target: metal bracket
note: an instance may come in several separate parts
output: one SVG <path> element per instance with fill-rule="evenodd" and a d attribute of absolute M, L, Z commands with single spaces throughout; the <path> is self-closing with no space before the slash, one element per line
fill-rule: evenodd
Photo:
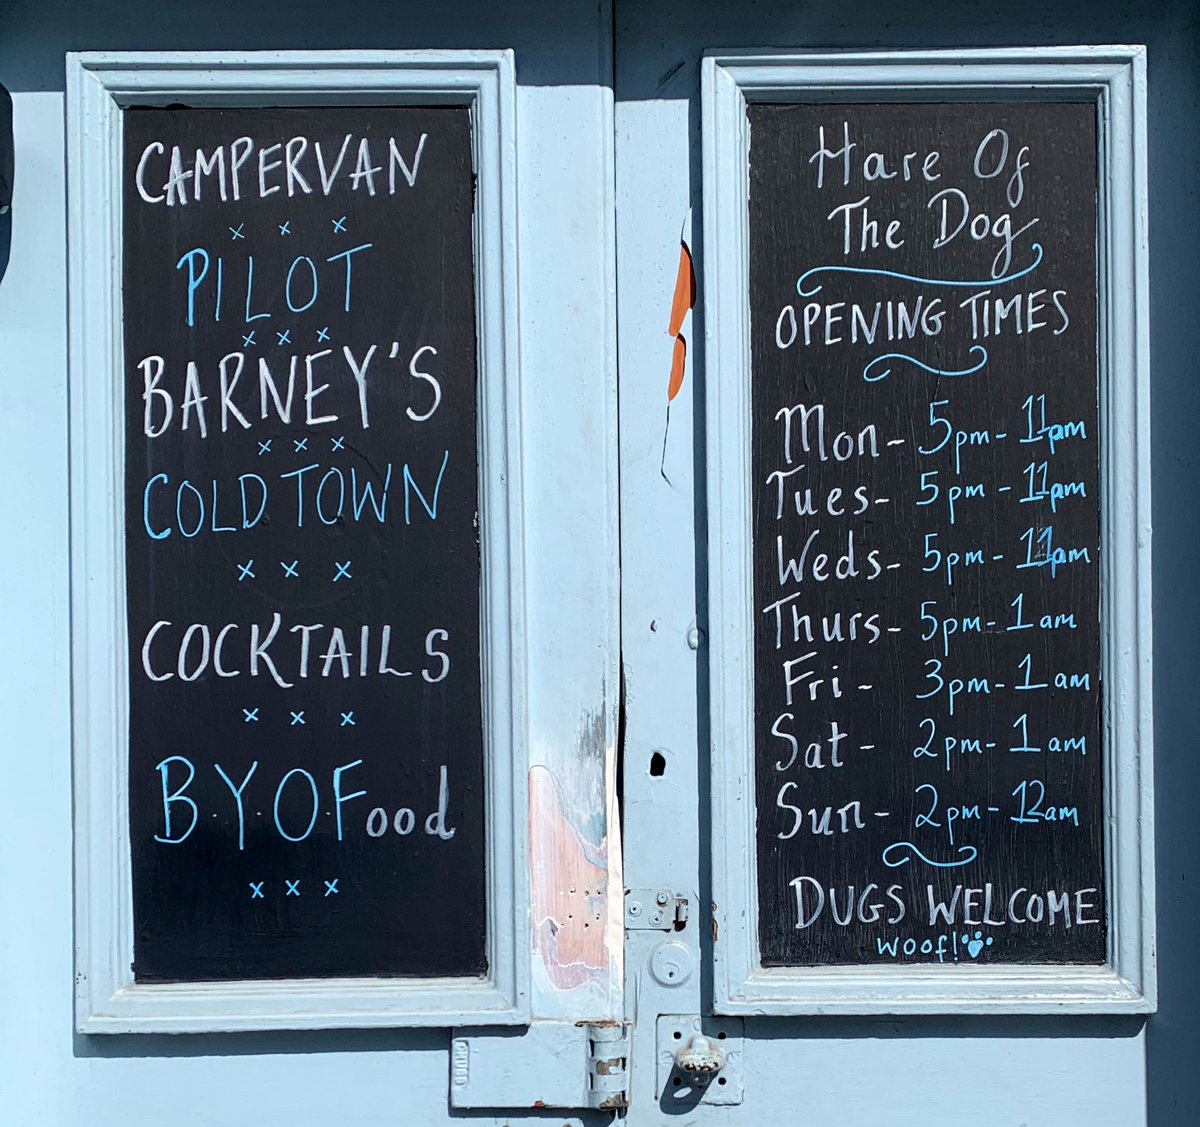
<path fill-rule="evenodd" d="M 630 1057 L 629 1026 L 617 1023 L 592 1025 L 555 1021 L 536 1021 L 525 1030 L 454 1030 L 450 1048 L 450 1102 L 452 1109 L 509 1110 L 532 1108 L 578 1109 L 615 1109 L 627 1107 Z"/>
<path fill-rule="evenodd" d="M 681 930 L 689 918 L 689 902 L 685 896 L 678 895 L 665 888 L 626 889 L 624 901 L 624 927 L 629 930 Z"/>
<path fill-rule="evenodd" d="M 660 1015 L 657 1022 L 656 1049 L 657 1064 L 655 1098 L 664 1111 L 680 1113 L 698 1104 L 719 1105 L 741 1105 L 744 1097 L 744 1022 L 742 1018 L 704 1017 L 693 1015 Z M 724 1056 L 718 1069 L 690 1071 L 680 1066 L 679 1055 L 685 1052 L 700 1034 L 719 1050 L 718 1058 Z"/>

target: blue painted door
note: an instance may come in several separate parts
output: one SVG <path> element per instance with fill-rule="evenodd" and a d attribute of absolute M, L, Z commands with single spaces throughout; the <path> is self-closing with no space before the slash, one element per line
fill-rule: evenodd
<path fill-rule="evenodd" d="M 1194 868 L 1198 842 L 1188 794 L 1195 776 L 1183 749 L 1194 722 L 1194 694 L 1179 691 L 1180 670 L 1195 668 L 1188 643 L 1199 609 L 1186 570 L 1195 535 L 1192 444 L 1184 436 L 1197 404 L 1186 358 L 1200 341 L 1181 293 L 1195 287 L 1198 225 L 1194 208 L 1200 135 L 1194 104 L 1200 81 L 1197 14 L 1193 4 L 1165 4 L 1151 12 L 1118 2 L 1080 6 L 908 4 L 729 4 L 618 0 L 615 66 L 622 543 L 622 611 L 625 690 L 625 876 L 627 887 L 697 888 L 699 929 L 684 932 L 692 959 L 686 979 L 665 980 L 654 972 L 654 952 L 663 937 L 637 929 L 626 934 L 627 999 L 643 1029 L 646 1014 L 704 1012 L 714 934 L 708 892 L 709 808 L 706 536 L 713 498 L 705 493 L 705 383 L 722 377 L 703 365 L 706 326 L 702 283 L 697 306 L 681 325 L 672 318 L 672 298 L 679 296 L 680 238 L 693 249 L 698 275 L 731 268 L 700 243 L 700 220 L 704 207 L 699 60 L 705 51 L 969 47 L 1122 42 L 1148 45 L 1153 475 L 1155 526 L 1154 604 L 1159 918 L 1159 1012 L 1148 1019 L 1112 1017 L 745 1018 L 741 1063 L 746 1085 L 740 1111 L 701 1103 L 683 1116 L 690 1123 L 819 1121 L 844 1126 L 930 1123 L 1168 1125 L 1192 1122 L 1195 1102 L 1175 1067 L 1196 1037 L 1195 908 L 1181 889 Z M 642 1111 L 659 1097 L 652 1051 L 644 1038 L 634 1046 L 633 1107 Z"/>
<path fill-rule="evenodd" d="M 67 52 L 212 52 L 215 66 L 233 53 L 311 50 L 332 66 L 351 48 L 366 53 L 425 50 L 426 77 L 450 74 L 465 50 L 511 51 L 516 83 L 494 95 L 490 121 L 509 114 L 488 175 L 516 205 L 504 221 L 504 282 L 522 316 L 519 353 L 502 363 L 505 379 L 520 382 L 523 464 L 510 467 L 528 516 L 520 528 L 528 586 L 524 615 L 528 677 L 523 705 L 534 719 L 520 738 L 528 762 L 514 761 L 513 803 L 531 816 L 513 829 L 528 844 L 527 911 L 510 917 L 517 1008 L 572 1032 L 579 1020 L 615 1021 L 622 1005 L 619 874 L 619 845 L 610 831 L 617 728 L 617 543 L 610 28 L 608 13 L 579 4 L 548 19 L 544 6 L 476 3 L 450 8 L 365 2 L 331 7 L 305 2 L 286 11 L 230 3 L 172 12 L 136 0 L 88 10 L 21 3 L 4 9 L 0 80 L 13 92 L 16 171 L 12 212 L 0 220 L 0 329 L 3 471 L 14 478 L 8 537 L 25 545 L 22 564 L 5 552 L 4 577 L 13 594 L 2 598 L 5 633 L 25 638 L 0 670 L 4 706 L 16 719 L 0 771 L 0 867 L 14 907 L 0 932 L 0 1083 L 6 1094 L 5 1121 L 33 1125 L 438 1123 L 450 1120 L 452 1016 L 433 1029 L 389 1028 L 385 1013 L 373 1029 L 322 1029 L 330 1013 L 274 1021 L 275 1032 L 73 1034 L 72 995 L 85 994 L 84 929 L 73 922 L 72 821 L 89 804 L 72 799 L 71 702 L 112 670 L 113 653 L 81 663 L 72 694 L 71 619 L 114 595 L 75 571 L 92 593 L 71 608 L 71 509 L 68 382 L 68 250 L 77 262 L 89 208 L 67 208 L 67 116 L 71 115 L 64 81 Z M 519 1080 L 476 1116 L 486 1123 L 548 1095 L 544 1072 L 526 1063 Z M 560 1072 L 586 1091 L 586 1059 Z M 82 817 L 81 842 L 114 829 Z M 72 185 L 79 188 L 89 170 L 70 164 Z M 85 321 L 96 312 L 76 302 L 74 311 Z M 116 212 L 92 194 L 96 214 Z"/>

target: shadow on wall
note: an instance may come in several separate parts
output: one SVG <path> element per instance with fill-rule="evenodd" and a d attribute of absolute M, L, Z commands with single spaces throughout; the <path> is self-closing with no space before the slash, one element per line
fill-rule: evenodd
<path fill-rule="evenodd" d="M 14 153 L 12 119 L 12 99 L 7 89 L 0 85 L 0 282 L 4 278 L 10 258 L 11 238 L 11 209 L 14 169 Z"/>

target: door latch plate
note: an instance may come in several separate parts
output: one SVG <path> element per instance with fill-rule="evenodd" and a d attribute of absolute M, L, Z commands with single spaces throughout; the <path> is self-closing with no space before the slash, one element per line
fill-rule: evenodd
<path fill-rule="evenodd" d="M 702 1017 L 695 1015 L 663 1015 L 658 1018 L 656 1030 L 656 1053 L 657 1063 L 655 1099 L 664 1109 L 670 1107 L 682 1110 L 697 1104 L 718 1105 L 737 1105 L 744 1101 L 744 1021 L 740 1018 L 718 1017 Z M 724 1063 L 719 1071 L 709 1077 L 690 1075 L 676 1065 L 676 1054 L 697 1034 L 702 1034 L 717 1044 L 724 1054 Z"/>
<path fill-rule="evenodd" d="M 624 900 L 624 927 L 629 930 L 659 930 L 668 931 L 682 929 L 688 920 L 689 903 L 687 898 L 666 888 L 635 888 L 626 890 Z"/>

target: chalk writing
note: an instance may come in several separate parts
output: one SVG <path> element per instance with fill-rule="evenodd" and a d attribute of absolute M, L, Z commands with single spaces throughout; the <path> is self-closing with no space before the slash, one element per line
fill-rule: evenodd
<path fill-rule="evenodd" d="M 1092 106 L 1011 104 L 750 106 L 751 479 L 760 943 L 766 966 L 880 961 L 1098 963 L 1105 957 L 1099 614 L 1098 406 L 1096 294 L 1096 125 Z"/>
<path fill-rule="evenodd" d="M 124 131 L 125 496 L 130 688 L 129 802 L 135 914 L 135 975 L 142 981 L 382 975 L 477 975 L 486 969 L 474 251 L 471 122 L 465 108 L 130 109 Z"/>

